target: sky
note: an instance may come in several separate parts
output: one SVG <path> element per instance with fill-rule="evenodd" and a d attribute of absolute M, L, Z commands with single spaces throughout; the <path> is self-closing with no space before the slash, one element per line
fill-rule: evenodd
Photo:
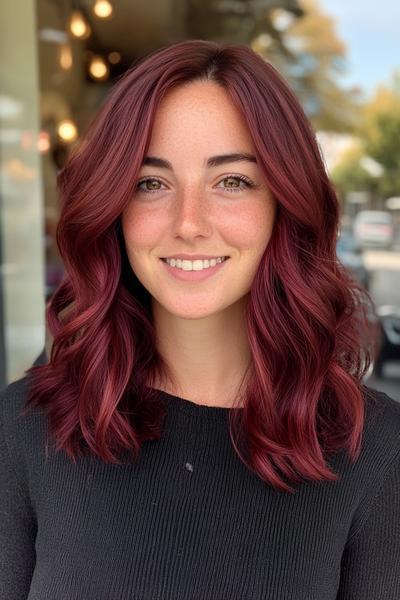
<path fill-rule="evenodd" d="M 363 90 L 366 97 L 370 97 L 376 85 L 380 83 L 388 83 L 392 72 L 396 67 L 400 69 L 400 0 L 319 0 L 319 4 L 325 13 L 334 18 L 336 22 L 336 31 L 347 47 L 347 75 L 341 79 L 344 85 L 359 85 Z"/>

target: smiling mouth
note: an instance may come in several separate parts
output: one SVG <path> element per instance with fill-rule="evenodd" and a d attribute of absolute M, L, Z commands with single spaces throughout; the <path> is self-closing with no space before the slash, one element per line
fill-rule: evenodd
<path fill-rule="evenodd" d="M 208 266 L 204 265 L 205 266 L 197 264 L 203 262 L 202 258 L 191 261 L 187 259 L 180 259 L 180 266 L 177 265 L 177 261 L 175 258 L 174 264 L 170 264 L 172 259 L 161 258 L 161 260 L 167 264 L 170 268 L 176 269 L 180 271 L 191 272 L 197 272 L 209 270 L 218 267 L 231 258 L 228 256 L 224 257 L 220 257 L 224 260 L 218 260 L 218 263 L 216 259 L 203 259 L 208 262 Z M 192 263 L 191 268 L 187 268 L 189 265 L 182 266 L 187 261 Z M 211 260 L 216 264 L 210 264 Z M 194 268 L 194 263 L 197 263 L 195 267 Z"/>
<path fill-rule="evenodd" d="M 180 261 L 187 260 L 193 262 L 197 260 L 205 261 L 216 260 L 219 258 L 223 258 L 225 260 L 231 257 L 227 256 L 215 256 L 207 258 L 199 258 L 195 259 L 194 257 L 193 259 L 181 258 L 172 256 L 170 257 L 160 257 L 163 261 L 175 259 L 176 260 L 182 260 Z"/>

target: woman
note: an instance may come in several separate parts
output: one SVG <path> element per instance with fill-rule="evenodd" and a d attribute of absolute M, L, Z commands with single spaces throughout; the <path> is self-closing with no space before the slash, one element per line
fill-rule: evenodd
<path fill-rule="evenodd" d="M 2 599 L 170 600 L 287 600 L 394 600 L 400 598 L 400 407 L 392 398 L 361 385 L 370 360 L 363 293 L 348 276 L 335 255 L 339 213 L 338 201 L 323 164 L 315 138 L 298 101 L 274 68 L 246 46 L 191 40 L 164 47 L 133 66 L 118 83 L 57 180 L 63 206 L 56 236 L 67 274 L 48 305 L 47 321 L 53 340 L 49 358 L 3 391 L 2 473 L 1 594 Z"/>

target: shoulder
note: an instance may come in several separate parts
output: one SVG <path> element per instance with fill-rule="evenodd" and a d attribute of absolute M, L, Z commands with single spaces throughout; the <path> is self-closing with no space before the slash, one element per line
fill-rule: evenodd
<path fill-rule="evenodd" d="M 356 461 L 351 460 L 347 453 L 340 454 L 339 470 L 352 488 L 354 494 L 361 501 L 363 497 L 372 497 L 374 490 L 381 485 L 385 478 L 400 462 L 400 403 L 385 393 L 367 386 L 363 386 L 363 395 L 365 403 L 365 418 L 360 451 Z"/>
<path fill-rule="evenodd" d="M 354 464 L 346 456 L 346 466 L 342 471 L 348 496 L 353 504 L 353 514 L 350 532 L 348 540 L 356 540 L 369 518 L 384 518 L 384 506 L 389 507 L 390 518 L 395 526 L 393 508 L 399 505 L 400 457 L 400 402 L 382 392 L 367 386 L 363 386 L 363 392 L 366 410 L 366 415 L 360 454 Z M 370 528 L 374 521 L 370 520 Z"/>
<path fill-rule="evenodd" d="M 28 390 L 28 378 L 25 376 L 11 383 L 0 392 L 0 407 L 1 417 L 5 425 L 11 425 L 20 415 L 24 408 Z"/>
<path fill-rule="evenodd" d="M 0 392 L 0 418 L 1 436 L 11 455 L 16 458 L 26 455 L 27 448 L 31 446 L 34 441 L 42 431 L 44 421 L 43 416 L 43 411 L 38 408 L 31 408 L 26 411 L 26 403 L 28 395 L 29 383 L 28 376 L 24 376 L 10 384 Z"/>
<path fill-rule="evenodd" d="M 362 389 L 364 404 L 364 421 L 361 439 L 360 451 L 355 460 L 351 459 L 347 449 L 341 449 L 333 458 L 332 467 L 338 471 L 357 493 L 363 494 L 374 488 L 382 479 L 395 462 L 400 460 L 400 403 L 385 393 L 363 384 Z"/>
<path fill-rule="evenodd" d="M 16 482 L 17 487 L 20 491 L 25 489 L 27 484 L 25 471 L 24 467 L 25 463 L 25 451 L 23 439 L 23 432 L 21 431 L 19 419 L 25 403 L 26 393 L 26 378 L 22 378 L 10 384 L 0 392 L 0 467 L 2 480 L 6 482 L 7 488 L 12 489 L 12 484 Z"/>
<path fill-rule="evenodd" d="M 371 444 L 383 444 L 383 448 L 387 449 L 388 451 L 392 448 L 393 453 L 400 452 L 400 402 L 394 399 L 383 392 L 367 386 L 363 386 L 363 392 L 365 403 L 365 439 Z"/>

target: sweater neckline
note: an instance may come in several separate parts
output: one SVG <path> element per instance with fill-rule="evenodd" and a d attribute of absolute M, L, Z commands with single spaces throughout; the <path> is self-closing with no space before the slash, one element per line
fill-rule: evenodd
<path fill-rule="evenodd" d="M 196 403 L 192 400 L 171 394 L 163 390 L 159 390 L 156 388 L 152 388 L 159 392 L 166 401 L 170 408 L 178 410 L 188 415 L 195 417 L 211 418 L 215 419 L 226 418 L 230 410 L 244 410 L 241 408 L 235 409 L 228 407 L 209 405 Z"/>

